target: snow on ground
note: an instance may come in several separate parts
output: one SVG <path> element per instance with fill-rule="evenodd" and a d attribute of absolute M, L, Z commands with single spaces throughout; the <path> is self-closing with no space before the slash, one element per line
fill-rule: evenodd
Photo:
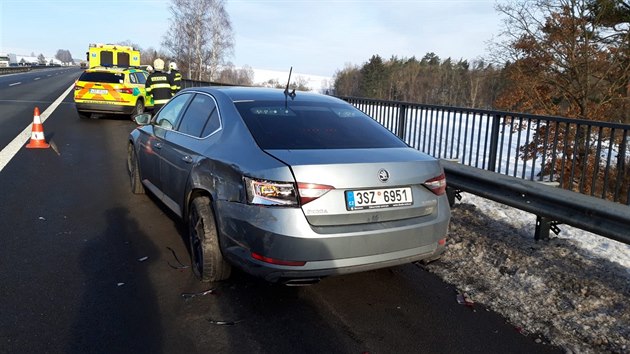
<path fill-rule="evenodd" d="M 535 216 L 531 214 L 463 192 L 463 199 L 452 208 L 452 216 L 446 253 L 440 261 L 429 264 L 426 268 L 457 287 L 463 296 L 458 297 L 480 303 L 501 314 L 523 333 L 536 334 L 571 353 L 630 353 L 630 246 L 565 225 L 560 225 L 561 233 L 548 241 L 534 241 Z"/>
<path fill-rule="evenodd" d="M 313 92 L 320 93 L 325 93 L 326 89 L 329 88 L 332 78 L 330 77 L 306 74 L 293 71 L 291 76 L 291 81 L 294 82 L 298 79 L 305 82 L 307 87 L 309 87 Z M 254 84 L 257 85 L 263 84 L 269 80 L 275 80 L 284 85 L 286 84 L 289 72 L 289 68 L 285 71 L 280 71 L 260 69 L 253 69 L 254 73 Z"/>

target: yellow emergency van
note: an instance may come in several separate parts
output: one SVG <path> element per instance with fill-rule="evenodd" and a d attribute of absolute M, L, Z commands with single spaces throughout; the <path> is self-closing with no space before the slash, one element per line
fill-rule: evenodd
<path fill-rule="evenodd" d="M 90 44 L 87 54 L 88 68 L 99 67 L 136 67 L 140 66 L 140 52 L 132 47 L 130 46 L 110 44 L 102 44 Z"/>

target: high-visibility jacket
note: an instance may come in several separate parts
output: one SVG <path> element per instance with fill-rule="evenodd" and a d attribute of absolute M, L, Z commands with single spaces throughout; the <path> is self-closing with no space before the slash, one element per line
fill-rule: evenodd
<path fill-rule="evenodd" d="M 147 93 L 153 96 L 154 110 L 157 112 L 163 105 L 167 103 L 176 91 L 177 87 L 174 83 L 171 76 L 167 72 L 156 71 L 149 75 L 145 83 L 145 88 Z"/>
<path fill-rule="evenodd" d="M 170 71 L 171 76 L 176 87 L 176 92 L 180 90 L 181 88 L 182 75 L 181 74 L 178 70 L 172 69 Z"/>

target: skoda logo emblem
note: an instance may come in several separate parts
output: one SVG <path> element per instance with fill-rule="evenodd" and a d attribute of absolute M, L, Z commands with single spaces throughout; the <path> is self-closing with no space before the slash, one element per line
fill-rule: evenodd
<path fill-rule="evenodd" d="M 387 182 L 390 176 L 388 171 L 384 169 L 380 169 L 378 172 L 378 177 L 381 182 Z"/>

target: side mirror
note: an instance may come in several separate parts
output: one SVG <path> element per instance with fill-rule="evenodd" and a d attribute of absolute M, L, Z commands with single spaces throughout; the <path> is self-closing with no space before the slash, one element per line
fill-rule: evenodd
<path fill-rule="evenodd" d="M 134 122 L 139 125 L 146 125 L 150 124 L 152 117 L 153 116 L 149 113 L 143 113 L 133 117 Z"/>

